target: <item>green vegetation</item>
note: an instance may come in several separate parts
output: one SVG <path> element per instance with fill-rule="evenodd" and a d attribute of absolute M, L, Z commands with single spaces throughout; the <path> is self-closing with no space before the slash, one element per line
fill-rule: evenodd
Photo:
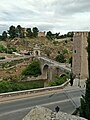
<path fill-rule="evenodd" d="M 0 52 L 2 53 L 7 51 L 6 47 L 4 47 L 4 46 L 0 44 Z"/>
<path fill-rule="evenodd" d="M 53 40 L 53 35 L 51 31 L 48 31 L 46 36 L 48 40 Z"/>
<path fill-rule="evenodd" d="M 82 96 L 81 101 L 80 114 L 80 116 L 84 117 L 89 120 L 90 120 L 90 31 L 88 34 L 88 49 L 87 47 L 88 55 L 88 65 L 89 77 L 86 82 L 86 89 L 85 96 Z"/>
<path fill-rule="evenodd" d="M 44 85 L 43 81 L 39 81 L 35 82 L 37 81 L 25 82 L 13 82 L 4 81 L 0 82 L 0 93 L 9 92 L 18 91 L 32 89 L 44 87 Z"/>
<path fill-rule="evenodd" d="M 19 25 L 16 27 L 12 25 L 13 26 L 10 26 L 8 31 L 9 37 L 10 38 L 12 39 L 16 37 L 21 38 L 29 37 L 30 38 L 34 38 L 35 36 L 35 39 L 38 35 L 39 30 L 38 29 L 37 27 L 32 28 L 32 31 L 31 28 L 23 28 Z"/>
<path fill-rule="evenodd" d="M 15 47 L 8 47 L 7 49 L 7 53 L 9 54 L 13 54 L 12 53 L 17 51 Z"/>
<path fill-rule="evenodd" d="M 16 31 L 15 26 L 12 25 L 12 27 L 11 25 L 8 31 L 8 35 L 9 34 L 11 39 L 15 38 L 16 36 Z"/>
<path fill-rule="evenodd" d="M 0 66 L 2 68 L 8 68 L 20 63 L 22 63 L 24 61 L 23 57 L 22 59 L 18 60 L 15 60 L 7 62 L 1 63 Z M 29 60 L 29 58 L 28 58 L 25 59 L 26 60 Z"/>
<path fill-rule="evenodd" d="M 33 61 L 22 73 L 22 75 L 29 76 L 33 76 L 38 77 L 36 76 L 41 75 L 40 62 L 37 60 L 33 60 Z"/>
<path fill-rule="evenodd" d="M 35 37 L 35 39 L 38 35 L 39 30 L 37 29 L 39 28 L 35 27 L 33 29 L 33 37 Z"/>
<path fill-rule="evenodd" d="M 60 53 L 60 54 L 56 56 L 56 61 L 61 63 L 65 63 L 66 61 L 64 55 L 65 54 Z"/>
<path fill-rule="evenodd" d="M 5 31 L 3 31 L 2 36 L 2 40 L 6 40 L 7 38 L 7 32 Z"/>
<path fill-rule="evenodd" d="M 16 26 L 18 27 L 16 27 L 12 25 L 13 26 L 10 26 L 8 31 L 3 31 L 1 36 L 0 34 L 0 40 L 4 41 L 9 39 L 6 38 L 14 39 L 15 37 L 22 38 L 28 37 L 29 38 L 35 38 L 39 35 L 38 34 L 39 31 L 37 27 L 33 27 L 32 29 L 30 28 L 23 28 L 22 26 L 18 25 Z M 9 35 L 9 36 L 8 37 L 8 35 Z"/>
<path fill-rule="evenodd" d="M 73 32 L 68 32 L 67 34 L 61 35 L 60 36 L 60 32 L 58 33 L 53 34 L 51 31 L 48 31 L 46 35 L 46 37 L 50 40 L 54 40 L 55 38 L 58 39 L 63 39 L 68 37 L 72 38 L 73 36 Z M 67 43 L 67 40 L 64 42 Z"/>
<path fill-rule="evenodd" d="M 58 55 L 56 57 L 56 61 L 62 63 L 68 62 L 69 60 L 70 59 L 66 56 L 69 56 L 69 53 L 67 49 L 65 49 L 61 51 L 58 51 Z"/>
<path fill-rule="evenodd" d="M 30 38 L 34 37 L 33 36 L 33 33 L 31 29 L 32 28 L 27 28 L 26 33 L 27 31 L 26 35 L 27 34 L 26 36 Z"/>
<path fill-rule="evenodd" d="M 0 51 L 1 53 L 5 53 L 12 54 L 12 52 L 16 52 L 17 51 L 15 47 L 5 47 L 2 45 L 0 45 Z"/>
<path fill-rule="evenodd" d="M 0 56 L 0 60 L 1 60 L 6 58 L 4 56 Z"/>
<path fill-rule="evenodd" d="M 30 28 L 24 28 L 20 25 L 16 25 L 18 26 L 16 27 L 13 25 L 12 24 L 9 28 L 9 30 L 5 31 L 2 32 L 2 35 L 0 35 L 0 40 L 6 41 L 6 39 L 7 41 L 9 37 L 11 40 L 15 38 L 15 37 L 22 38 L 27 38 L 25 37 L 32 38 L 37 38 L 39 30 L 37 27 L 33 27 L 32 29 Z M 48 31 L 46 34 L 47 39 L 52 41 L 53 40 L 56 38 L 57 39 L 61 39 L 69 37 L 72 38 L 73 36 L 73 32 L 68 32 L 67 34 L 61 35 L 60 36 L 60 32 L 56 33 L 53 34 L 51 31 Z M 67 44 L 67 41 L 66 42 Z"/>
<path fill-rule="evenodd" d="M 67 81 L 68 76 L 66 75 L 67 76 L 56 77 L 56 80 L 53 81 L 49 83 L 49 86 L 57 86 L 62 84 Z"/>

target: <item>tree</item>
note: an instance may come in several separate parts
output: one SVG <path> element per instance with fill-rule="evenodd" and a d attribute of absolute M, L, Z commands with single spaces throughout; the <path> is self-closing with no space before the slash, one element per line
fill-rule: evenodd
<path fill-rule="evenodd" d="M 35 39 L 38 35 L 39 30 L 37 29 L 39 28 L 35 27 L 33 29 L 33 37 L 35 37 Z"/>
<path fill-rule="evenodd" d="M 86 89 L 85 96 L 82 96 L 81 101 L 80 114 L 80 116 L 84 117 L 89 120 L 90 120 L 90 31 L 88 34 L 88 46 L 87 50 L 88 54 L 88 72 L 89 76 L 86 82 Z"/>
<path fill-rule="evenodd" d="M 26 32 L 27 32 L 26 36 L 32 38 L 33 34 L 32 33 L 31 28 L 27 28 Z"/>
<path fill-rule="evenodd" d="M 50 31 L 48 31 L 46 35 L 47 39 L 52 40 L 53 40 L 52 32 Z"/>
<path fill-rule="evenodd" d="M 0 41 L 2 41 L 2 35 L 0 35 Z"/>
<path fill-rule="evenodd" d="M 8 31 L 8 35 L 9 34 L 11 39 L 15 38 L 17 36 L 16 31 L 15 25 L 14 27 L 13 25 L 11 26 L 10 27 Z"/>
<path fill-rule="evenodd" d="M 73 34 L 73 32 L 68 32 L 67 35 L 67 37 L 73 37 L 74 32 Z"/>
<path fill-rule="evenodd" d="M 22 34 L 22 28 L 19 24 L 16 28 L 16 33 L 17 37 L 23 38 L 21 37 L 23 37 Z"/>
<path fill-rule="evenodd" d="M 2 36 L 2 40 L 6 40 L 7 38 L 7 32 L 5 31 L 3 31 Z"/>
<path fill-rule="evenodd" d="M 61 32 L 57 33 L 56 32 L 55 36 L 58 40 L 60 33 Z"/>
<path fill-rule="evenodd" d="M 66 61 L 64 56 L 61 52 L 60 54 L 56 56 L 56 61 L 60 62 L 61 63 L 65 63 Z"/>

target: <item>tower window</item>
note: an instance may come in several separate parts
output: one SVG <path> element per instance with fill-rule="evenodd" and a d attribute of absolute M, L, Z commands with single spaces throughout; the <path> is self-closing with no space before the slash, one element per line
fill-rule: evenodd
<path fill-rule="evenodd" d="M 74 50 L 74 53 L 76 53 L 76 50 Z"/>

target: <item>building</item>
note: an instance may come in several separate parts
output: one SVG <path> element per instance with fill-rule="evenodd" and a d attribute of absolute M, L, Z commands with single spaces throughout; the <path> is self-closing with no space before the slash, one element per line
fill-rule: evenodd
<path fill-rule="evenodd" d="M 45 32 L 38 32 L 38 37 L 45 37 Z"/>
<path fill-rule="evenodd" d="M 74 74 L 81 79 L 86 79 L 88 76 L 88 61 L 87 46 L 88 45 L 87 42 L 88 32 L 75 32 L 73 38 L 73 55 L 72 59 L 73 57 L 72 64 L 72 70 L 73 74 Z"/>

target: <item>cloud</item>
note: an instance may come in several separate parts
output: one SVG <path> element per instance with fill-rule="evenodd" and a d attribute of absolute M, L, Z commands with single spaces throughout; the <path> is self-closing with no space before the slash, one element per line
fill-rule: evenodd
<path fill-rule="evenodd" d="M 64 31 L 62 33 L 64 32 L 76 30 L 90 30 L 90 6 L 90 1 L 88 0 L 51 0 L 15 0 L 4 0 L 0 2 L 0 31 L 2 31 L 6 28 L 13 24 L 13 25 L 17 25 L 19 24 L 24 27 L 31 27 L 35 26 L 39 27 L 40 31 L 46 31 L 50 30 L 54 32 Z"/>

